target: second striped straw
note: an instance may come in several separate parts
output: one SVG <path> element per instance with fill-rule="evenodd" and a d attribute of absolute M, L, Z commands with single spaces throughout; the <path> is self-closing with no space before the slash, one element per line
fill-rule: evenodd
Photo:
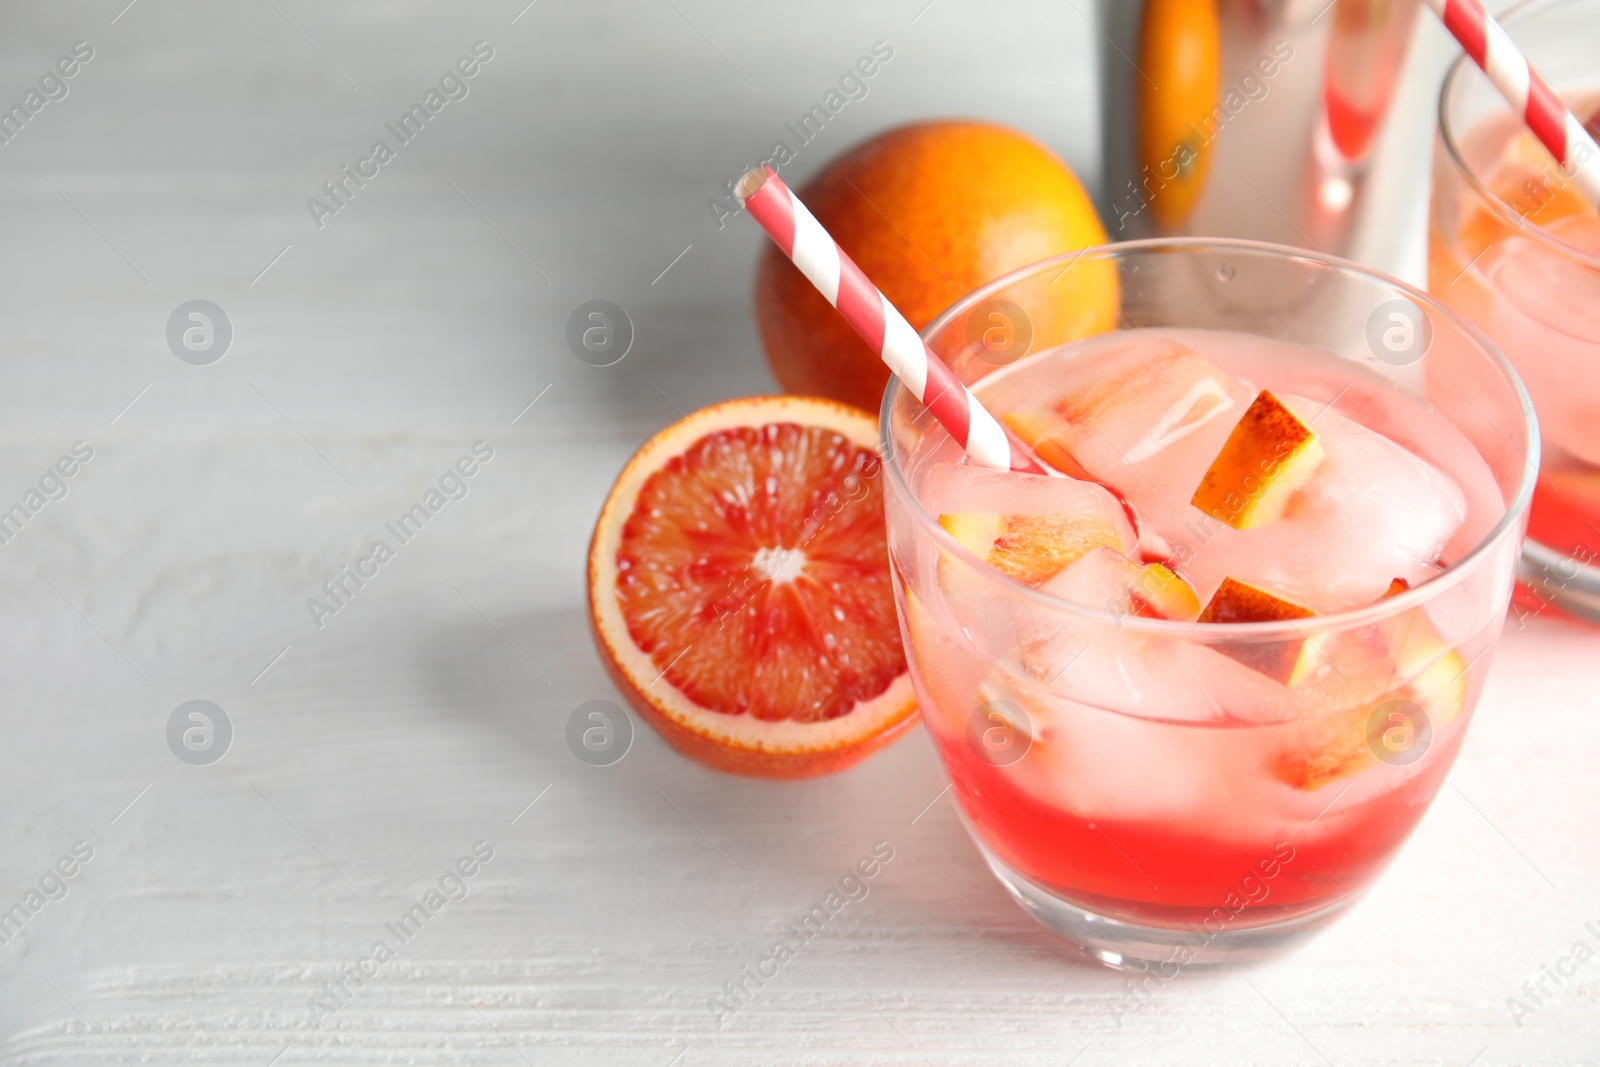
<path fill-rule="evenodd" d="M 1529 62 L 1479 0 L 1428 0 L 1429 6 L 1513 108 L 1534 135 L 1566 170 L 1592 206 L 1600 207 L 1600 146 Z"/>

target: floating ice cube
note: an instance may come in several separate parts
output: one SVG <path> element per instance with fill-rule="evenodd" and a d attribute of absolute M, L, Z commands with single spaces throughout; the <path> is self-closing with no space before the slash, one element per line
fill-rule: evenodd
<path fill-rule="evenodd" d="M 1136 615 L 1180 621 L 1194 621 L 1201 608 L 1191 586 L 1161 564 L 1141 564 L 1109 547 L 1096 547 L 1070 564 L 1047 583 L 1047 591 L 1056 596 L 1109 612 L 1115 616 Z"/>
<path fill-rule="evenodd" d="M 1039 591 L 1094 611 L 1095 615 L 1045 603 L 1020 603 L 1013 608 L 1012 630 L 1017 636 L 1017 650 L 1010 660 L 1015 670 L 1040 685 L 1094 707 L 1167 720 L 1204 721 L 1227 717 L 1227 710 L 1216 694 L 1197 684 L 1192 669 L 1212 654 L 1177 636 L 1144 634 L 1122 624 L 1123 619 L 1139 610 L 1134 601 L 1141 568 L 1108 549 L 1096 549 L 1045 583 Z"/>
<path fill-rule="evenodd" d="M 1555 255 L 1528 237 L 1509 237 L 1483 258 L 1478 267 L 1500 291 L 1487 301 L 1485 328 L 1513 359 L 1534 402 L 1546 441 L 1590 464 L 1600 464 L 1600 400 L 1596 400 L 1600 347 L 1593 339 L 1600 335 L 1600 275 L 1576 260 Z M 1600 254 L 1600 218 L 1589 215 L 1561 219 L 1547 227 L 1562 240 L 1591 255 Z"/>
<path fill-rule="evenodd" d="M 1041 583 L 1091 548 L 1104 545 L 1125 553 L 1134 549 L 1137 538 L 1125 507 L 1102 485 L 1070 478 L 1023 474 L 960 464 L 935 464 L 924 473 L 922 498 L 926 507 L 965 549 L 1001 572 L 1029 584 Z"/>
<path fill-rule="evenodd" d="M 1284 404 L 1318 435 L 1324 458 L 1291 499 L 1281 519 L 1244 530 L 1234 530 L 1188 505 L 1167 501 L 1146 517 L 1173 542 L 1180 570 L 1194 585 L 1203 603 L 1227 577 L 1233 577 L 1322 614 L 1361 606 L 1378 600 L 1396 577 L 1415 585 L 1437 574 L 1437 557 L 1467 517 L 1466 498 L 1457 482 L 1432 464 L 1386 436 L 1353 421 L 1328 404 L 1296 396 L 1284 396 Z"/>
<path fill-rule="evenodd" d="M 1124 506 L 1102 485 L 1077 479 L 1002 471 L 964 463 L 946 464 L 932 464 L 922 473 L 920 496 L 926 509 L 936 517 L 944 513 L 989 512 L 1012 515 L 1070 514 L 1092 516 L 1117 529 L 1125 540 L 1124 549 L 1133 547 L 1133 533 Z"/>
<path fill-rule="evenodd" d="M 1074 462 L 1091 476 L 1120 492 L 1140 511 L 1176 497 L 1186 502 L 1206 469 L 1257 392 L 1253 385 L 1227 374 L 1177 340 L 1159 335 L 1136 334 L 1117 348 L 1073 368 L 1078 385 L 1060 388 L 1056 395 L 1007 415 L 1004 421 L 1048 462 L 1071 471 Z"/>

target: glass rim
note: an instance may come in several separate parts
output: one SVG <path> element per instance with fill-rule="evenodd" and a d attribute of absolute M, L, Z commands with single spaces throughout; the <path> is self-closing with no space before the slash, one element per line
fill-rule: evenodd
<path fill-rule="evenodd" d="M 1453 169 L 1485 204 L 1513 228 L 1566 258 L 1600 271 L 1600 257 L 1586 252 L 1562 239 L 1519 212 L 1486 185 L 1464 158 L 1452 125 L 1448 120 L 1450 97 L 1460 78 L 1471 76 L 1465 71 L 1481 71 L 1464 52 L 1451 63 L 1441 87 L 1437 107 L 1437 122 L 1440 140 Z M 1520 19 L 1538 12 L 1582 0 L 1524 0 L 1497 17 L 1501 25 L 1509 32 Z M 1507 103 L 1503 108 L 1506 114 L 1514 114 Z"/>
<path fill-rule="evenodd" d="M 1132 253 L 1222 250 L 1302 261 L 1310 265 L 1358 274 L 1403 294 L 1455 326 L 1487 355 L 1515 395 L 1523 423 L 1522 466 L 1516 490 L 1501 517 L 1480 541 L 1438 575 L 1404 591 L 1362 607 L 1303 619 L 1268 622 L 1200 623 L 1117 614 L 1043 592 L 990 567 L 962 547 L 926 509 L 909 484 L 891 431 L 894 407 L 904 389 L 897 375 L 891 375 L 879 408 L 879 447 L 883 468 L 909 504 L 915 523 L 944 551 L 1007 592 L 1050 609 L 1145 634 L 1168 637 L 1244 638 L 1265 640 L 1303 638 L 1307 631 L 1344 630 L 1378 622 L 1423 605 L 1460 581 L 1490 549 L 1512 534 L 1529 506 L 1538 475 L 1539 431 L 1531 399 L 1511 364 L 1487 336 L 1448 307 L 1408 283 L 1356 263 L 1302 248 L 1244 239 L 1201 237 L 1147 239 L 1103 244 L 1041 260 L 1004 274 L 958 299 L 928 323 L 919 335 L 927 344 L 961 314 L 993 294 L 1028 277 L 1080 259 L 1116 261 Z"/>

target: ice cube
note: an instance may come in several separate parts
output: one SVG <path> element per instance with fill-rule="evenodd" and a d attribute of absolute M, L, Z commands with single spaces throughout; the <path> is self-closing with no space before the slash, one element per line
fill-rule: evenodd
<path fill-rule="evenodd" d="M 1201 650 L 1177 636 L 1144 634 L 1122 625 L 1121 618 L 1148 610 L 1149 601 L 1139 604 L 1144 568 L 1107 549 L 1094 550 L 1042 585 L 1039 591 L 1093 610 L 1094 614 L 1037 601 L 1013 605 L 1012 632 L 1018 636 L 1013 669 L 1048 689 L 1094 707 L 1162 719 L 1205 721 L 1226 715 L 1216 696 L 1195 685 L 1190 668 Z"/>
<path fill-rule="evenodd" d="M 1125 508 L 1113 494 L 1098 484 L 1069 478 L 1015 473 L 963 464 L 934 464 L 923 474 L 921 498 L 925 507 L 965 549 L 999 571 L 1030 585 L 1045 581 L 1091 548 L 1106 545 L 1124 553 L 1132 551 L 1138 540 Z"/>
<path fill-rule="evenodd" d="M 1290 499 L 1281 519 L 1236 531 L 1185 503 L 1178 507 L 1170 500 L 1144 516 L 1173 543 L 1177 567 L 1193 584 L 1202 601 L 1208 600 L 1226 577 L 1232 577 L 1324 614 L 1378 601 L 1396 577 L 1416 585 L 1437 573 L 1437 557 L 1466 519 L 1466 498 L 1460 486 L 1440 469 L 1388 437 L 1349 418 L 1326 403 L 1290 395 L 1282 398 L 1286 406 L 1316 433 L 1324 452 L 1321 462 Z"/>
<path fill-rule="evenodd" d="M 1194 622 L 1200 610 L 1198 599 L 1185 581 L 1161 564 L 1141 564 L 1110 548 L 1099 547 L 1091 550 L 1069 565 L 1047 583 L 1045 589 L 1052 595 L 1106 611 L 1117 617 L 1132 615 Z"/>
<path fill-rule="evenodd" d="M 1208 732 L 1110 711 L 1067 697 L 1043 693 L 997 675 L 979 691 L 985 700 L 1003 700 L 1022 710 L 1029 741 L 1025 756 L 1006 770 L 1011 783 L 1032 795 L 1037 802 L 1081 819 L 1186 822 L 1215 805 L 1218 789 L 1241 779 L 1240 768 L 1228 766 L 1194 744 Z"/>
<path fill-rule="evenodd" d="M 1002 662 L 979 690 L 980 700 L 1005 699 L 1023 709 L 1032 741 L 1024 759 L 1007 769 L 1012 781 L 1042 802 L 1091 820 L 1156 821 L 1176 827 L 1191 825 L 1209 837 L 1232 835 L 1217 824 L 1220 812 L 1247 821 L 1278 818 L 1276 807 L 1259 802 L 1262 754 L 1214 698 L 1218 687 L 1207 679 L 1208 673 L 1234 671 L 1244 679 L 1229 679 L 1227 685 L 1283 689 L 1224 658 L 1183 639 L 1156 640 L 1103 626 L 1087 633 L 1094 639 L 1065 658 L 1065 669 L 1051 686 Z"/>
<path fill-rule="evenodd" d="M 1124 344 L 1074 371 L 1080 384 L 1005 416 L 1004 421 L 1048 463 L 1069 471 L 1075 463 L 1093 477 L 1123 494 L 1140 513 L 1166 499 L 1187 499 L 1257 391 L 1253 386 L 1224 372 L 1180 342 L 1157 334 L 1135 334 Z"/>
<path fill-rule="evenodd" d="M 1558 257 L 1530 238 L 1508 237 L 1481 260 L 1480 269 L 1500 291 L 1502 298 L 1489 300 L 1485 328 L 1514 357 L 1519 372 L 1535 404 L 1544 440 L 1590 464 L 1600 464 L 1600 401 L 1596 400 L 1593 369 L 1600 347 L 1592 340 L 1600 335 L 1600 275 L 1574 258 Z M 1600 218 L 1590 215 L 1561 219 L 1546 227 L 1563 241 L 1591 255 L 1600 254 Z"/>

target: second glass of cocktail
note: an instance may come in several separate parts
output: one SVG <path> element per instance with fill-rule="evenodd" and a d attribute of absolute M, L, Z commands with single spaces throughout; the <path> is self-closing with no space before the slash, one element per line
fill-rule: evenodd
<path fill-rule="evenodd" d="M 1533 398 L 1542 429 L 1543 467 L 1531 507 L 1523 575 L 1532 612 L 1548 603 L 1600 622 L 1600 212 L 1587 203 L 1572 175 L 1551 156 L 1470 60 L 1463 58 L 1452 69 L 1442 88 L 1432 191 L 1428 290 L 1485 332 L 1517 369 Z M 1600 131 L 1600 76 L 1594 58 L 1600 46 L 1600 0 L 1537 0 L 1514 7 L 1500 19 L 1505 30 L 1590 131 Z"/>
<path fill-rule="evenodd" d="M 1537 455 L 1537 435 L 1522 385 L 1482 335 L 1422 293 L 1354 265 L 1254 242 L 1134 242 L 1063 257 L 1012 274 L 963 299 L 925 329 L 924 338 L 994 413 L 1067 478 L 1046 478 L 975 468 L 896 382 L 882 410 L 886 508 L 900 622 L 921 707 L 969 831 L 1000 880 L 1033 916 L 1106 964 L 1173 966 L 1250 959 L 1303 936 L 1348 908 L 1392 857 L 1440 788 L 1473 712 L 1508 605 Z"/>

